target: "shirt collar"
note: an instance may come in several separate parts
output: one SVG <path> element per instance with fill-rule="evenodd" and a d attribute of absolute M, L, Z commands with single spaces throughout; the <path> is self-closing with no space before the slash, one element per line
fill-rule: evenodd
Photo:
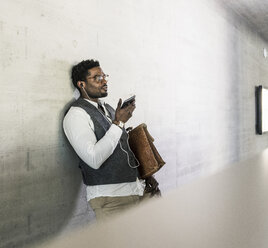
<path fill-rule="evenodd" d="M 87 101 L 97 108 L 98 108 L 98 104 L 95 102 L 91 100 L 84 98 L 83 99 Z M 99 99 L 99 102 L 103 107 L 105 103 L 104 101 Z"/>

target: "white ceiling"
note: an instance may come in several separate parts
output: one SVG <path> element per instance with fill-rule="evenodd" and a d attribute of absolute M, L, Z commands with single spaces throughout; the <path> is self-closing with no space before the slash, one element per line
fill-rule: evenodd
<path fill-rule="evenodd" d="M 245 18 L 249 21 L 254 28 L 262 37 L 268 41 L 268 0 L 222 0 L 226 5 Z"/>

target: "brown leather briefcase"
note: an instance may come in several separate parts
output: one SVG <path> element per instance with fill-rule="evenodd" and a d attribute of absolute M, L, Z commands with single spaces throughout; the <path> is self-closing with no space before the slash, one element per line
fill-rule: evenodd
<path fill-rule="evenodd" d="M 129 144 L 131 149 L 140 163 L 139 169 L 140 175 L 143 179 L 147 177 L 152 175 L 162 167 L 165 163 L 155 147 L 153 143 L 154 140 L 152 136 L 148 132 L 146 124 L 143 123 L 138 126 L 129 132 Z"/>

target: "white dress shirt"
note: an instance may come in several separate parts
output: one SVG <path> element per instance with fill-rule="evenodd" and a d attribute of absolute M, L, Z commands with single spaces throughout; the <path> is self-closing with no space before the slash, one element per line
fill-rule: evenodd
<path fill-rule="evenodd" d="M 103 163 L 114 151 L 122 134 L 122 129 L 113 123 L 104 136 L 97 142 L 97 140 L 94 131 L 94 125 L 92 120 L 85 110 L 79 107 L 71 107 L 63 121 L 63 125 L 64 131 L 70 143 L 78 155 L 86 164 L 94 169 L 98 169 Z M 137 178 L 136 182 L 114 184 L 102 185 L 87 186 L 87 201 L 96 197 L 107 196 L 120 196 L 139 195 L 143 195 L 145 185 L 144 180 L 140 180 Z M 105 111 L 105 114 L 109 121 L 112 122 L 102 101 L 99 101 L 102 105 Z M 85 99 L 91 104 L 97 108 L 98 108 L 98 103 Z"/>

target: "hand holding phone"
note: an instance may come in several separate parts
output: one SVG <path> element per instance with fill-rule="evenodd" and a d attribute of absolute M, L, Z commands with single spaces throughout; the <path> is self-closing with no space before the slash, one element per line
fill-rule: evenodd
<path fill-rule="evenodd" d="M 121 99 L 119 99 L 115 113 L 115 119 L 113 120 L 113 124 L 115 121 L 115 124 L 121 121 L 121 122 L 126 123 L 132 116 L 132 114 L 136 107 L 135 104 L 133 104 L 135 100 L 135 95 L 125 100 L 123 104 Z"/>

